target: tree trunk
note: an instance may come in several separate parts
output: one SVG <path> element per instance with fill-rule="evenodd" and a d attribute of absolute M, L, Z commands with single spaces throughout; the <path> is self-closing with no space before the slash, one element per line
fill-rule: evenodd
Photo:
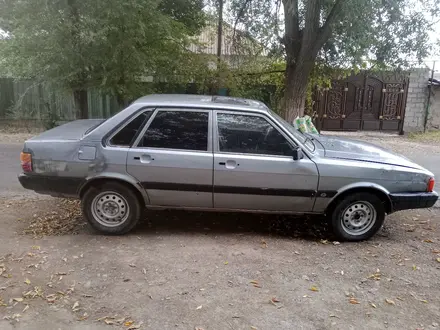
<path fill-rule="evenodd" d="M 74 96 L 74 101 L 76 112 L 76 119 L 88 119 L 88 99 L 87 90 L 74 90 L 73 94 Z"/>
<path fill-rule="evenodd" d="M 307 90 L 309 78 L 314 65 L 314 60 L 309 60 L 305 61 L 297 59 L 296 64 L 288 64 L 286 68 L 285 77 L 286 80 L 285 85 L 286 86 L 284 95 L 285 111 L 284 117 L 290 124 L 298 116 L 303 116 L 304 114 L 305 103 L 307 95 Z"/>

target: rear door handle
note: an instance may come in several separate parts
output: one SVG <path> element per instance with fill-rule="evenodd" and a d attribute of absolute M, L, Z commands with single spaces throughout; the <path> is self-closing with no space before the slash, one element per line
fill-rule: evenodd
<path fill-rule="evenodd" d="M 139 156 L 134 156 L 133 159 L 136 160 L 140 160 L 141 163 L 149 163 L 155 159 L 150 155 L 146 154 Z"/>
<path fill-rule="evenodd" d="M 228 169 L 233 169 L 239 166 L 241 164 L 239 164 L 234 160 L 228 160 L 225 162 L 220 162 L 217 164 L 225 166 Z"/>

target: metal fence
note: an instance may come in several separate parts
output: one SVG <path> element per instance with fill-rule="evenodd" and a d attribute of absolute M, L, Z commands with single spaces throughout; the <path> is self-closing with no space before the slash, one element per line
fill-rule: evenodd
<path fill-rule="evenodd" d="M 72 93 L 55 90 L 49 86 L 38 85 L 29 80 L 17 80 L 10 78 L 0 78 L 0 119 L 5 120 L 44 120 L 49 116 L 49 112 L 66 121 L 75 119 L 75 108 Z M 89 89 L 88 94 L 89 118 L 108 118 L 120 110 L 115 97 L 104 93 L 97 89 Z"/>

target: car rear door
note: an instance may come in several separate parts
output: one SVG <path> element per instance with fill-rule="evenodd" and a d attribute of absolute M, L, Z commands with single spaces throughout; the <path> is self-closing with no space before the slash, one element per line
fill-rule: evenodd
<path fill-rule="evenodd" d="M 146 190 L 151 204 L 157 206 L 194 207 L 209 208 L 213 206 L 212 184 L 213 176 L 213 164 L 211 111 L 195 109 L 167 109 L 161 108 L 156 110 L 132 148 L 128 151 L 127 160 L 127 172 L 138 179 Z"/>
<path fill-rule="evenodd" d="M 282 130 L 267 116 L 262 114 L 221 111 L 215 111 L 214 118 L 214 208 L 279 211 L 307 212 L 312 211 L 318 182 L 318 171 L 316 166 L 306 155 L 303 159 L 295 161 L 291 155 L 294 144 Z"/>

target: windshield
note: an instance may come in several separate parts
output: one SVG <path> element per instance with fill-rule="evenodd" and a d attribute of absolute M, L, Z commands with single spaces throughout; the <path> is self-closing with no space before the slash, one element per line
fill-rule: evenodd
<path fill-rule="evenodd" d="M 309 150 L 313 151 L 315 150 L 315 146 L 311 139 L 310 139 L 281 117 L 273 111 L 269 110 L 271 114 L 272 115 L 276 118 L 281 125 L 291 133 L 293 134 L 298 141 L 306 146 Z"/>

